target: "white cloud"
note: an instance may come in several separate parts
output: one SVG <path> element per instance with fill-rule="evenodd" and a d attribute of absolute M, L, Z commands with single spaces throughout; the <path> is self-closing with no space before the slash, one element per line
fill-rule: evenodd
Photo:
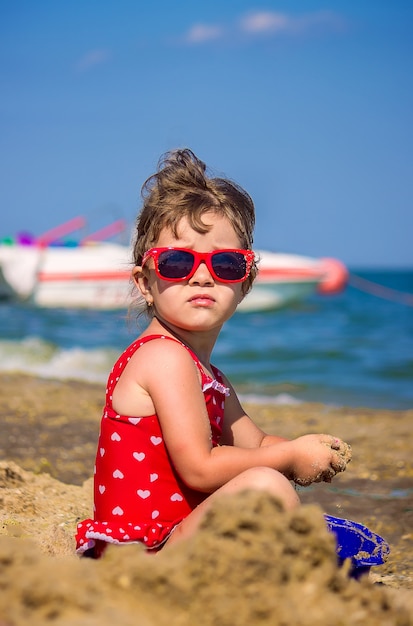
<path fill-rule="evenodd" d="M 187 33 L 184 39 L 187 44 L 196 45 L 227 38 L 228 39 L 242 35 L 254 38 L 276 36 L 280 34 L 300 34 L 311 33 L 321 29 L 335 31 L 343 29 L 347 21 L 339 15 L 329 11 L 320 11 L 312 13 L 294 15 L 273 11 L 255 11 L 245 15 L 226 28 L 222 25 L 194 24 Z"/>
<path fill-rule="evenodd" d="M 223 31 L 222 27 L 215 25 L 200 24 L 196 24 L 191 27 L 187 34 L 185 39 L 187 43 L 196 44 L 203 43 L 221 38 L 223 35 Z"/>
<path fill-rule="evenodd" d="M 279 32 L 288 29 L 291 24 L 291 20 L 287 15 L 276 12 L 262 11 L 264 12 L 257 12 L 249 14 L 240 20 L 240 27 L 241 31 L 251 34 L 262 34 Z"/>
<path fill-rule="evenodd" d="M 100 65 L 110 59 L 111 55 L 109 51 L 104 49 L 96 49 L 88 52 L 76 63 L 76 67 L 77 71 L 81 72 L 85 72 L 90 70 L 96 66 Z"/>
<path fill-rule="evenodd" d="M 240 30 L 249 35 L 257 36 L 284 33 L 296 34 L 303 33 L 310 33 L 321 28 L 325 30 L 336 31 L 343 28 L 346 22 L 341 16 L 330 11 L 319 11 L 312 13 L 297 15 L 289 15 L 282 13 L 270 11 L 258 12 L 251 13 L 240 20 Z"/>

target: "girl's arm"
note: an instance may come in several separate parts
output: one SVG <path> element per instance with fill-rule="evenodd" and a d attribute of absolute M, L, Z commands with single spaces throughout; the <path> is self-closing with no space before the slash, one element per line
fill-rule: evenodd
<path fill-rule="evenodd" d="M 165 444 L 175 469 L 187 485 L 199 491 L 212 492 L 242 472 L 253 467 L 264 466 L 276 469 L 290 478 L 307 483 L 328 478 L 345 468 L 343 458 L 329 447 L 328 442 L 332 440 L 331 436 L 311 435 L 313 439 L 305 444 L 298 439 L 291 442 L 280 440 L 276 444 L 262 445 L 265 435 L 245 415 L 234 421 L 232 432 L 237 445 L 212 446 L 210 425 L 200 384 L 199 373 L 189 353 L 178 344 L 170 341 L 155 340 L 143 346 L 135 353 L 122 376 L 129 370 L 128 375 L 138 390 L 147 394 L 160 421 Z M 138 413 L 125 412 L 130 415 L 140 415 Z"/>
<path fill-rule="evenodd" d="M 245 412 L 231 384 L 225 376 L 224 383 L 230 390 L 230 396 L 226 398 L 224 427 L 221 440 L 225 444 L 248 448 L 251 447 L 257 447 L 277 444 L 283 441 L 287 441 L 287 439 L 276 435 L 269 435 L 257 426 Z"/>
<path fill-rule="evenodd" d="M 299 484 L 304 485 L 322 481 L 330 482 L 337 471 L 343 471 L 351 458 L 351 451 L 350 446 L 339 439 L 326 434 L 310 434 L 291 440 L 275 435 L 270 435 L 261 430 L 245 413 L 234 390 L 228 380 L 224 377 L 225 384 L 229 387 L 231 392 L 226 401 L 224 427 L 222 441 L 228 444 L 245 448 L 254 447 L 264 448 L 278 446 L 277 455 L 280 465 L 275 467 L 289 478 Z M 332 458 L 328 467 L 322 464 L 327 452 L 327 460 Z M 286 465 L 282 465 L 282 459 L 287 449 Z M 338 456 L 338 466 L 334 465 L 337 461 Z M 320 449 L 320 445 L 325 447 Z"/>

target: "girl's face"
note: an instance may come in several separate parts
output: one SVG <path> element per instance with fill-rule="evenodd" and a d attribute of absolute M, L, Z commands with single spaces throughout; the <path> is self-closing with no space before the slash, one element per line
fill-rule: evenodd
<path fill-rule="evenodd" d="M 218 328 L 234 313 L 238 304 L 242 299 L 242 282 L 234 283 L 223 283 L 214 279 L 206 264 L 202 261 L 191 278 L 177 282 L 165 281 L 157 275 L 154 268 L 154 261 L 151 257 L 145 264 L 144 268 L 135 267 L 134 276 L 141 291 L 147 302 L 151 302 L 158 318 L 179 328 L 189 331 L 203 331 Z M 211 212 L 204 214 L 204 222 L 211 227 L 209 231 L 201 234 L 192 229 L 186 218 L 181 219 L 178 229 L 178 239 L 168 228 L 162 231 L 156 244 L 157 248 L 170 246 L 184 248 L 200 252 L 210 252 L 216 250 L 242 248 L 241 243 L 228 219 Z"/>

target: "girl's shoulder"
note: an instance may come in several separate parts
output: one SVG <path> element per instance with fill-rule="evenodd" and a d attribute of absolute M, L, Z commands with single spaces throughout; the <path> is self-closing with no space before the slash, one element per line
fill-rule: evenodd
<path fill-rule="evenodd" d="M 186 347 L 183 343 L 176 339 L 172 337 L 162 334 L 150 334 L 141 336 L 133 342 L 127 347 L 119 358 L 118 361 L 125 357 L 125 356 L 130 358 L 136 351 L 144 345 L 155 340 L 169 340 L 181 345 Z"/>
<path fill-rule="evenodd" d="M 147 366 L 154 363 L 171 361 L 171 364 L 177 360 L 181 362 L 181 359 L 188 362 L 188 355 L 202 372 L 202 366 L 196 354 L 184 343 L 178 339 L 165 334 L 149 334 L 147 335 L 142 335 L 127 347 L 114 365 L 114 370 L 122 371 L 133 357 L 135 361 L 141 358 L 145 360 Z M 138 351 L 142 348 L 142 357 Z"/>
<path fill-rule="evenodd" d="M 114 364 L 111 371 L 109 377 L 109 381 L 115 375 L 118 380 L 123 371 L 137 351 L 143 346 L 156 339 L 172 339 L 176 343 L 181 343 L 171 338 L 170 338 L 165 335 L 153 335 L 147 335 L 141 336 L 130 344 L 120 355 L 117 360 Z"/>

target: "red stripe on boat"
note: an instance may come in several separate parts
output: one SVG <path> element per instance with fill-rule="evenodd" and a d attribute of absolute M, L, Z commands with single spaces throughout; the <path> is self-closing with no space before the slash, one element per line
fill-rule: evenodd
<path fill-rule="evenodd" d="M 81 281 L 96 281 L 119 280 L 124 280 L 129 279 L 131 275 L 130 272 L 84 272 L 80 273 L 72 272 L 68 272 L 64 273 L 39 273 L 38 278 L 40 282 L 72 281 L 74 280 Z"/>

